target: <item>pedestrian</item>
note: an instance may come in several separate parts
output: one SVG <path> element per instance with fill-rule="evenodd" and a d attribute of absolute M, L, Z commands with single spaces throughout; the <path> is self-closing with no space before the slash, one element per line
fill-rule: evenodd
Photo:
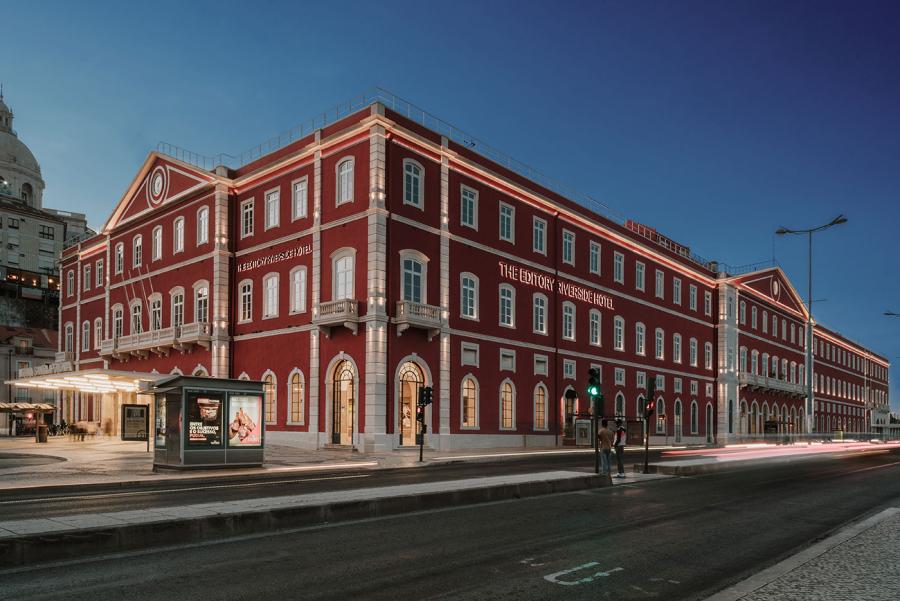
<path fill-rule="evenodd" d="M 612 433 L 608 428 L 608 420 L 604 419 L 601 423 L 601 427 L 598 433 L 598 437 L 601 456 L 601 475 L 609 475 L 611 472 L 611 454 L 613 438 Z"/>
<path fill-rule="evenodd" d="M 616 453 L 617 465 L 617 473 L 616 477 L 621 478 L 625 478 L 624 461 L 624 456 L 626 436 L 626 432 L 621 419 L 616 419 L 615 439 L 614 444 Z"/>

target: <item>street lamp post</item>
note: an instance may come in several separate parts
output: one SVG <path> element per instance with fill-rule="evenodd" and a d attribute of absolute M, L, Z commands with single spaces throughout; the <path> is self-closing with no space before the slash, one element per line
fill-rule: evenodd
<path fill-rule="evenodd" d="M 808 238 L 808 312 L 806 346 L 806 369 L 807 399 L 805 415 L 805 430 L 807 434 L 811 434 L 813 429 L 814 409 L 813 384 L 813 328 L 812 305 L 813 301 L 812 292 L 812 234 L 847 222 L 847 218 L 841 214 L 828 223 L 814 228 L 796 230 L 780 227 L 775 233 L 779 235 L 795 234 L 799 235 L 806 234 Z"/>

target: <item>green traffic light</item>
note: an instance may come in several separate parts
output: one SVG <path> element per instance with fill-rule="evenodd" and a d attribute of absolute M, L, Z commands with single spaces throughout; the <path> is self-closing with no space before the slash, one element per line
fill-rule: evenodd
<path fill-rule="evenodd" d="M 588 389 L 588 393 L 593 396 L 595 396 L 599 394 L 600 390 L 598 386 L 589 386 Z"/>

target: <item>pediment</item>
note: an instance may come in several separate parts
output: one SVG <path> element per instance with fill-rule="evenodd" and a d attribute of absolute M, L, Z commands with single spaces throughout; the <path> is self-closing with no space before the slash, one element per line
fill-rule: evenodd
<path fill-rule="evenodd" d="M 789 280 L 780 268 L 774 267 L 734 278 L 732 282 L 752 291 L 772 304 L 781 306 L 793 312 L 806 316 L 806 308 L 801 298 Z"/>
<path fill-rule="evenodd" d="M 126 193 L 119 202 L 116 209 L 102 230 L 108 231 L 185 197 L 205 187 L 212 186 L 216 178 L 211 174 L 196 169 L 186 164 L 166 159 L 156 153 L 151 153 Z"/>

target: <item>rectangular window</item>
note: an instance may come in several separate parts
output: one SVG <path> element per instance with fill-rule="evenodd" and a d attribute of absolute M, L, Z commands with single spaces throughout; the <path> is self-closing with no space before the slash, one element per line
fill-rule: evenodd
<path fill-rule="evenodd" d="M 575 341 L 575 306 L 571 303 L 567 302 L 563 304 L 562 335 L 564 339 Z"/>
<path fill-rule="evenodd" d="M 692 311 L 697 311 L 697 287 L 692 284 L 689 287 L 689 309 Z"/>
<path fill-rule="evenodd" d="M 681 282 L 680 278 L 674 277 L 672 284 L 673 303 L 677 305 L 681 305 Z"/>
<path fill-rule="evenodd" d="M 174 253 L 182 252 L 184 249 L 184 224 L 185 226 L 184 218 L 178 217 L 174 223 Z"/>
<path fill-rule="evenodd" d="M 499 235 L 500 239 L 505 241 L 514 242 L 514 207 L 505 203 L 501 202 L 499 210 Z"/>
<path fill-rule="evenodd" d="M 614 280 L 616 283 L 623 284 L 624 282 L 624 255 L 618 252 L 614 252 Z"/>
<path fill-rule="evenodd" d="M 91 265 L 84 265 L 83 270 L 83 290 L 86 291 L 90 290 L 91 284 L 92 278 L 91 280 L 92 270 Z"/>
<path fill-rule="evenodd" d="M 590 311 L 589 330 L 589 344 L 596 346 L 601 346 L 601 314 L 595 310 Z"/>
<path fill-rule="evenodd" d="M 635 261 L 635 289 L 639 291 L 645 291 L 645 265 L 639 261 Z"/>
<path fill-rule="evenodd" d="M 646 373 L 642 371 L 638 371 L 636 374 L 636 388 L 646 388 Z"/>
<path fill-rule="evenodd" d="M 209 208 L 203 207 L 197 212 L 197 229 L 196 244 L 199 245 L 207 243 L 209 236 Z"/>
<path fill-rule="evenodd" d="M 252 285 L 250 282 L 246 282 L 241 285 L 240 292 L 240 317 L 239 321 L 246 322 L 252 320 Z"/>
<path fill-rule="evenodd" d="M 758 311 L 756 307 L 752 305 L 751 310 L 751 327 L 756 330 L 758 323 Z"/>
<path fill-rule="evenodd" d="M 184 297 L 182 293 L 176 293 L 172 298 L 172 326 L 179 327 L 183 325 L 184 321 Z"/>
<path fill-rule="evenodd" d="M 690 383 L 690 394 L 696 396 L 698 393 L 698 382 L 693 380 Z"/>
<path fill-rule="evenodd" d="M 291 273 L 291 313 L 298 313 L 306 311 L 306 268 L 299 268 Z"/>
<path fill-rule="evenodd" d="M 712 396 L 713 398 L 713 384 L 711 383 L 707 383 L 705 387 L 706 396 L 711 398 Z"/>
<path fill-rule="evenodd" d="M 280 190 L 278 189 L 267 191 L 265 197 L 265 220 L 264 229 L 267 230 L 279 226 L 280 198 Z"/>
<path fill-rule="evenodd" d="M 140 267 L 142 264 L 142 238 L 140 235 L 133 238 L 133 267 Z"/>
<path fill-rule="evenodd" d="M 293 182 L 292 189 L 292 218 L 295 220 L 308 217 L 308 192 L 307 177 L 300 180 Z"/>
<path fill-rule="evenodd" d="M 600 264 L 600 256 L 601 248 L 598 243 L 592 241 L 590 242 L 589 261 L 589 268 L 590 272 L 597 275 L 601 275 Z"/>
<path fill-rule="evenodd" d="M 151 301 L 150 310 L 150 329 L 155 331 L 162 328 L 162 301 L 158 298 Z"/>
<path fill-rule="evenodd" d="M 94 348 L 99 350 L 101 343 L 102 335 L 102 320 L 99 318 L 97 318 L 94 323 Z"/>
<path fill-rule="evenodd" d="M 539 375 L 548 376 L 548 358 L 546 355 L 542 355 L 534 354 L 534 375 Z"/>
<path fill-rule="evenodd" d="M 535 216 L 533 219 L 533 251 L 542 254 L 546 254 L 546 221 Z"/>
<path fill-rule="evenodd" d="M 509 371 L 516 372 L 516 354 L 514 350 L 504 349 L 500 349 L 499 362 L 501 371 Z"/>
<path fill-rule="evenodd" d="M 96 262 L 96 286 L 101 287 L 105 286 L 104 260 L 101 259 Z"/>
<path fill-rule="evenodd" d="M 472 366 L 479 367 L 479 345 L 474 343 L 461 342 L 461 366 Z"/>
<path fill-rule="evenodd" d="M 673 378 L 673 392 L 678 394 L 682 393 L 682 379 L 680 378 Z"/>
<path fill-rule="evenodd" d="M 563 362 L 563 377 L 566 379 L 574 379 L 576 372 L 576 361 L 574 360 L 565 359 Z"/>
<path fill-rule="evenodd" d="M 665 375 L 656 375 L 655 384 L 655 391 L 661 391 L 665 390 Z"/>
<path fill-rule="evenodd" d="M 573 265 L 575 264 L 575 260 L 574 256 L 575 250 L 575 234 L 567 230 L 563 230 L 562 251 L 562 258 L 563 262 Z"/>
<path fill-rule="evenodd" d="M 464 275 L 461 280 L 461 313 L 462 317 L 473 319 L 477 319 L 477 284 L 475 278 L 469 275 Z"/>
<path fill-rule="evenodd" d="M 614 377 L 615 385 L 620 386 L 625 386 L 625 372 L 624 368 L 615 368 L 614 373 Z"/>
<path fill-rule="evenodd" d="M 41 239 L 54 240 L 55 236 L 54 227 L 52 226 L 40 225 L 39 228 L 39 236 Z"/>
<path fill-rule="evenodd" d="M 208 309 L 209 295 L 208 288 L 204 287 L 196 289 L 195 308 L 195 322 L 208 322 Z"/>
<path fill-rule="evenodd" d="M 117 275 L 123 273 L 124 255 L 123 245 L 121 243 L 116 245 L 115 252 L 115 272 Z"/>
<path fill-rule="evenodd" d="M 463 186 L 461 189 L 461 210 L 460 215 L 461 225 L 477 229 L 477 217 L 478 195 L 477 191 Z"/>
<path fill-rule="evenodd" d="M 241 238 L 245 237 L 252 236 L 254 232 L 254 203 L 253 198 L 249 200 L 245 201 L 241 204 Z"/>
<path fill-rule="evenodd" d="M 664 273 L 660 270 L 656 270 L 655 275 L 655 295 L 657 298 L 664 299 Z"/>
<path fill-rule="evenodd" d="M 712 316 L 712 294 L 708 291 L 704 291 L 704 314 Z"/>
<path fill-rule="evenodd" d="M 541 295 L 535 295 L 533 299 L 533 331 L 536 333 L 547 334 L 546 323 L 546 298 Z"/>
<path fill-rule="evenodd" d="M 264 310 L 263 317 L 266 318 L 276 317 L 278 314 L 278 290 L 279 286 L 278 277 L 273 275 L 265 278 L 263 283 L 264 291 Z"/>
<path fill-rule="evenodd" d="M 681 363 L 682 361 L 681 336 L 678 334 L 673 335 L 673 361 L 677 363 Z"/>

